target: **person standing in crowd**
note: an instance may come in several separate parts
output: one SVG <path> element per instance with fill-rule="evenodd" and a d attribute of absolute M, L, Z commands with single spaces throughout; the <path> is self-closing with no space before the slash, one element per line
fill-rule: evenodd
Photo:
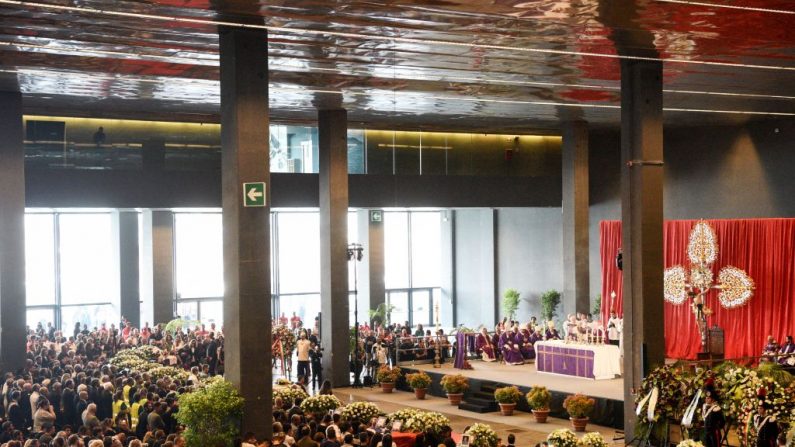
<path fill-rule="evenodd" d="M 218 344 L 215 338 L 215 334 L 211 333 L 209 335 L 209 342 L 206 349 L 206 355 L 209 366 L 209 371 L 210 375 L 215 375 L 218 362 Z"/>
<path fill-rule="evenodd" d="M 299 336 L 299 339 L 296 344 L 296 348 L 298 365 L 298 369 L 297 374 L 306 378 L 310 377 L 310 356 L 311 342 L 307 339 L 306 332 L 302 331 Z"/>
<path fill-rule="evenodd" d="M 320 386 L 323 381 L 322 368 L 322 348 L 315 342 L 311 342 L 311 348 L 309 352 L 311 362 L 312 384 L 312 389 L 316 389 L 316 386 Z"/>

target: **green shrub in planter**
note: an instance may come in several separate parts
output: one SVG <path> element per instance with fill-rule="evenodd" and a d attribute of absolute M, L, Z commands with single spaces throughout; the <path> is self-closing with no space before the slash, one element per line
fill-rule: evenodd
<path fill-rule="evenodd" d="M 505 404 L 514 404 L 518 403 L 523 396 L 522 394 L 516 386 L 509 386 L 507 387 L 497 388 L 494 393 L 495 399 L 498 403 Z"/>
<path fill-rule="evenodd" d="M 529 406 L 534 410 L 547 410 L 549 409 L 552 396 L 546 387 L 540 386 L 533 386 L 526 396 L 527 401 Z"/>
<path fill-rule="evenodd" d="M 240 423 L 243 413 L 244 400 L 233 385 L 225 380 L 218 380 L 191 393 L 184 394 L 179 397 L 179 410 L 176 414 L 177 421 L 186 426 L 185 436 L 188 447 L 231 447 L 240 432 Z"/>

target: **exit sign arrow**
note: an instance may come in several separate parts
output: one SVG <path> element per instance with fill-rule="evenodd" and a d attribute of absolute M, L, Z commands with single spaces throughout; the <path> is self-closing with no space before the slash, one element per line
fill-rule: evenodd
<path fill-rule="evenodd" d="M 265 196 L 266 186 L 264 182 L 253 182 L 251 183 L 243 183 L 244 203 L 244 207 L 262 207 L 266 206 Z"/>

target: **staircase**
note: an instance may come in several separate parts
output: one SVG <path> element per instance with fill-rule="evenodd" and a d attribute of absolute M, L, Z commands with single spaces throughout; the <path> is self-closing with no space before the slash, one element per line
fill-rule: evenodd
<path fill-rule="evenodd" d="M 484 413 L 498 411 L 499 407 L 494 398 L 494 392 L 497 387 L 497 384 L 490 382 L 482 382 L 479 391 L 470 393 L 458 407 L 460 409 L 480 413 Z"/>

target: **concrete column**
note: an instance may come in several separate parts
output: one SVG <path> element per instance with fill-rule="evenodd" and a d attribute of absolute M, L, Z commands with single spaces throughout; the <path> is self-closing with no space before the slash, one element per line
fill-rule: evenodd
<path fill-rule="evenodd" d="M 140 299 L 139 249 L 138 230 L 138 223 L 139 213 L 134 211 L 120 211 L 118 215 L 118 229 L 120 280 L 120 314 L 133 324 L 133 327 L 140 327 L 141 322 Z"/>
<path fill-rule="evenodd" d="M 621 137 L 622 169 L 621 180 L 622 198 L 623 254 L 624 382 L 624 424 L 627 440 L 634 436 L 634 397 L 630 390 L 638 389 L 644 376 L 652 367 L 662 365 L 665 359 L 663 303 L 663 168 L 660 163 L 663 158 L 662 62 L 625 60 L 621 64 Z"/>
<path fill-rule="evenodd" d="M 320 220 L 321 266 L 321 341 L 326 354 L 323 356 L 324 378 L 329 378 L 334 386 L 345 386 L 350 384 L 349 356 L 349 337 L 347 236 L 348 188 L 347 157 L 347 111 L 340 109 L 333 110 L 320 110 L 318 114 L 319 154 Z"/>
<path fill-rule="evenodd" d="M 589 178 L 588 155 L 588 130 L 587 123 L 580 121 L 563 123 L 562 172 L 563 248 L 563 274 L 564 278 L 563 299 L 564 315 L 575 312 L 590 313 L 589 274 Z"/>
<path fill-rule="evenodd" d="M 241 432 L 253 431 L 259 438 L 271 436 L 272 404 L 271 337 L 270 229 L 269 112 L 268 103 L 267 32 L 220 27 L 220 45 L 222 150 L 222 186 L 225 294 L 224 299 L 225 377 L 237 386 L 245 401 Z M 264 207 L 244 207 L 244 183 L 265 182 Z"/>
<path fill-rule="evenodd" d="M 167 210 L 144 210 L 143 215 L 143 269 L 140 273 L 144 289 L 139 292 L 144 303 L 142 314 L 153 316 L 151 321 L 143 320 L 152 324 L 167 323 L 174 318 L 174 300 L 176 296 L 176 290 L 174 248 L 175 244 L 174 233 L 174 217 L 172 212 Z"/>
<path fill-rule="evenodd" d="M 0 92 L 0 106 L 4 112 L 0 116 L 0 184 L 0 361 L 3 371 L 15 371 L 24 367 L 26 358 L 25 333 L 26 318 L 24 221 L 25 201 L 24 149 L 23 140 L 22 97 L 20 92 Z"/>
<path fill-rule="evenodd" d="M 384 240 L 383 211 L 379 210 L 362 209 L 357 212 L 359 238 L 358 242 L 362 244 L 364 249 L 364 259 L 359 265 L 358 279 L 359 301 L 359 321 L 369 321 L 368 310 L 376 308 L 385 302 L 385 287 Z M 383 219 L 379 222 L 375 222 L 370 218 L 373 211 L 380 211 Z"/>

